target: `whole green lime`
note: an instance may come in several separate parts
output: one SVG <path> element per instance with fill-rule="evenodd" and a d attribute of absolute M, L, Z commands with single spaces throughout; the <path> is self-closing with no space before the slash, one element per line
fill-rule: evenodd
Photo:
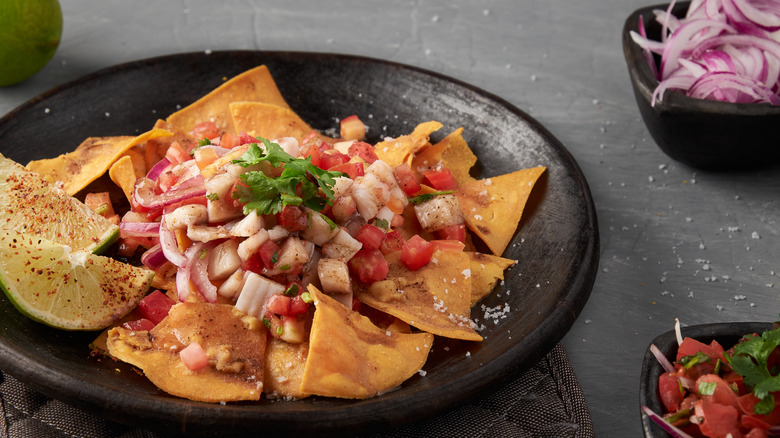
<path fill-rule="evenodd" d="M 54 54 L 60 42 L 63 24 L 61 7 L 58 0 L 0 0 L 0 86 L 6 86 L 18 83 L 30 77 L 44 67 Z"/>

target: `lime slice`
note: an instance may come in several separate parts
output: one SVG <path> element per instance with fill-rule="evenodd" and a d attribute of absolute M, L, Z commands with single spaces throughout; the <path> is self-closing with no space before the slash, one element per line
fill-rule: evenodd
<path fill-rule="evenodd" d="M 0 230 L 0 286 L 13 304 L 19 311 L 34 320 L 56 328 L 71 330 L 98 330 L 108 326 L 122 317 L 135 307 L 148 290 L 154 273 L 142 267 L 135 267 L 105 256 L 96 255 L 86 251 L 72 251 L 68 246 L 52 242 L 43 238 L 10 230 Z"/>
<path fill-rule="evenodd" d="M 0 155 L 0 228 L 36 235 L 52 241 L 67 244 L 74 250 L 86 250 L 99 254 L 119 238 L 119 227 L 96 213 L 84 204 L 61 189 L 50 185 L 37 174 L 28 170 L 19 164 Z"/>

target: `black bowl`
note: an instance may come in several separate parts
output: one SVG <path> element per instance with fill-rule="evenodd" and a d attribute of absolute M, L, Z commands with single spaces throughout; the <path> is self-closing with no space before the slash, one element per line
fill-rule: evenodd
<path fill-rule="evenodd" d="M 691 98 L 678 91 L 667 90 L 661 102 L 651 105 L 652 94 L 659 82 L 655 77 L 640 47 L 631 39 L 630 31 L 638 32 L 639 20 L 643 20 L 649 38 L 658 41 L 662 27 L 656 22 L 652 10 L 657 9 L 667 10 L 667 4 L 646 7 L 637 10 L 626 19 L 622 35 L 624 54 L 639 110 L 650 133 L 662 151 L 675 160 L 700 169 L 722 170 L 750 169 L 770 165 L 780 161 L 780 136 L 776 135 L 780 123 L 780 107 L 767 104 L 732 103 Z M 683 18 L 691 2 L 681 2 L 676 4 L 672 11 L 675 16 Z"/>
<path fill-rule="evenodd" d="M 740 322 L 736 323 L 716 323 L 690 326 L 681 328 L 682 336 L 692 338 L 707 344 L 715 340 L 727 349 L 735 345 L 740 338 L 746 334 L 759 333 L 772 329 L 772 323 L 762 322 Z M 646 406 L 658 414 L 663 414 L 663 408 L 658 391 L 658 378 L 665 371 L 648 347 L 643 360 L 640 385 L 640 412 L 642 406 Z M 678 347 L 675 332 L 671 330 L 655 338 L 652 342 L 670 361 L 674 361 Z M 646 438 L 665 438 L 670 436 L 646 415 L 641 413 L 644 434 Z"/>

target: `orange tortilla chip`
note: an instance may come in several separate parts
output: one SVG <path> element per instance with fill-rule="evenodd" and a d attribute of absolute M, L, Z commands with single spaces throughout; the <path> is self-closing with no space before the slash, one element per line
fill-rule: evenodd
<path fill-rule="evenodd" d="M 70 195 L 74 195 L 107 172 L 112 164 L 124 154 L 131 147 L 145 143 L 150 140 L 171 135 L 168 130 L 154 129 L 136 137 L 123 136 L 113 137 L 90 137 L 83 142 L 73 151 L 55 158 L 32 161 L 27 164 L 27 168 L 39 174 L 50 183 L 55 184 L 58 180 L 64 183 L 63 189 Z"/>
<path fill-rule="evenodd" d="M 134 193 L 134 189 L 137 178 L 131 157 L 126 155 L 117 160 L 109 169 L 109 177 L 116 185 L 122 189 L 129 202 L 132 201 Z"/>
<path fill-rule="evenodd" d="M 378 328 L 366 317 L 344 306 L 318 290 L 310 284 L 308 290 L 315 302 L 316 309 L 310 336 L 309 354 L 301 385 L 302 392 L 325 396 L 354 399 L 367 398 L 397 387 L 423 367 L 433 342 L 433 336 L 428 333 L 404 334 Z"/>
<path fill-rule="evenodd" d="M 523 213 L 524 207 L 536 182 L 546 169 L 545 167 L 536 167 L 494 177 L 468 182 L 458 187 L 456 194 L 468 228 L 483 240 L 494 254 L 501 255 L 513 237 Z"/>
<path fill-rule="evenodd" d="M 263 389 L 264 355 L 266 344 L 266 327 L 256 318 L 242 314 L 230 304 L 188 303 L 174 305 L 166 318 L 150 331 L 133 331 L 120 327 L 109 330 L 107 345 L 110 354 L 118 359 L 140 368 L 153 384 L 167 393 L 192 400 L 207 402 L 258 400 Z M 178 352 L 193 342 L 198 342 L 209 357 L 209 366 L 195 371 L 188 369 L 180 359 Z"/>
<path fill-rule="evenodd" d="M 196 124 L 205 121 L 213 121 L 220 131 L 236 133 L 229 108 L 230 103 L 243 101 L 262 102 L 285 108 L 290 108 L 279 91 L 275 82 L 266 66 L 260 66 L 238 75 L 232 78 L 190 105 L 170 115 L 166 120 L 171 125 L 178 130 L 189 133 Z"/>
<path fill-rule="evenodd" d="M 440 122 L 434 121 L 418 124 L 411 134 L 398 137 L 398 138 L 380 142 L 376 144 L 374 150 L 379 159 L 386 162 L 390 167 L 394 168 L 403 163 L 409 163 L 411 165 L 414 154 L 426 146 L 429 142 L 429 138 L 432 133 L 438 130 L 443 126 Z"/>
<path fill-rule="evenodd" d="M 470 259 L 472 277 L 471 298 L 470 307 L 472 307 L 480 300 L 491 293 L 497 282 L 504 279 L 504 271 L 515 263 L 515 261 L 498 256 L 476 252 L 466 252 Z"/>
<path fill-rule="evenodd" d="M 235 132 L 245 132 L 254 137 L 259 136 L 271 140 L 286 137 L 294 137 L 300 143 L 314 130 L 294 112 L 288 108 L 281 107 L 276 105 L 256 102 L 235 102 L 230 104 L 230 112 L 232 116 Z"/>
<path fill-rule="evenodd" d="M 386 256 L 391 269 L 386 279 L 372 284 L 364 291 L 358 291 L 358 297 L 363 303 L 396 317 L 421 330 L 437 335 L 450 338 L 474 341 L 481 341 L 482 337 L 473 329 L 470 319 L 471 274 L 469 257 L 465 253 L 457 251 L 436 251 L 430 263 L 416 271 L 407 270 L 400 262 L 400 252 L 394 252 Z"/>
<path fill-rule="evenodd" d="M 308 354 L 308 342 L 300 344 L 292 344 L 276 338 L 270 337 L 267 342 L 265 357 L 264 391 L 268 397 L 277 398 L 290 398 L 299 399 L 307 397 L 309 394 L 302 392 L 300 387 Z"/>
<path fill-rule="evenodd" d="M 470 175 L 470 170 L 477 163 L 477 158 L 471 150 L 462 135 L 464 129 L 461 127 L 456 130 L 437 143 L 429 146 L 421 150 L 413 157 L 411 166 L 416 172 L 421 173 L 427 170 L 435 168 L 441 163 L 442 166 L 450 170 L 453 177 L 458 184 L 463 184 L 474 179 Z"/>

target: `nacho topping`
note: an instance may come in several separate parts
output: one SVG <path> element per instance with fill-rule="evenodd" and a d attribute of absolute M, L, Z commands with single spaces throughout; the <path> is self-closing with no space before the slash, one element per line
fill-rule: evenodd
<path fill-rule="evenodd" d="M 483 339 L 470 317 L 471 308 L 494 289 L 514 261 L 500 257 L 515 233 L 532 189 L 544 166 L 478 180 L 471 176 L 477 159 L 464 138 L 462 126 L 437 141 L 430 138 L 444 126 L 436 120 L 418 124 L 412 132 L 371 144 L 360 134 L 332 138 L 315 130 L 288 106 L 265 67 L 258 67 L 234 77 L 187 107 L 156 123 L 152 130 L 138 137 L 89 138 L 72 153 L 28 165 L 64 184 L 70 194 L 77 193 L 107 173 L 114 185 L 112 195 L 123 193 L 131 210 L 120 211 L 122 236 L 117 252 L 124 257 L 136 257 L 155 274 L 154 286 L 168 292 L 149 294 L 129 317 L 100 337 L 95 346 L 138 368 L 159 388 L 173 395 L 206 402 L 257 400 L 263 392 L 270 398 L 299 399 L 313 395 L 353 399 L 371 397 L 396 388 L 423 368 L 436 336 L 479 343 Z M 476 252 L 483 242 L 493 254 Z"/>

